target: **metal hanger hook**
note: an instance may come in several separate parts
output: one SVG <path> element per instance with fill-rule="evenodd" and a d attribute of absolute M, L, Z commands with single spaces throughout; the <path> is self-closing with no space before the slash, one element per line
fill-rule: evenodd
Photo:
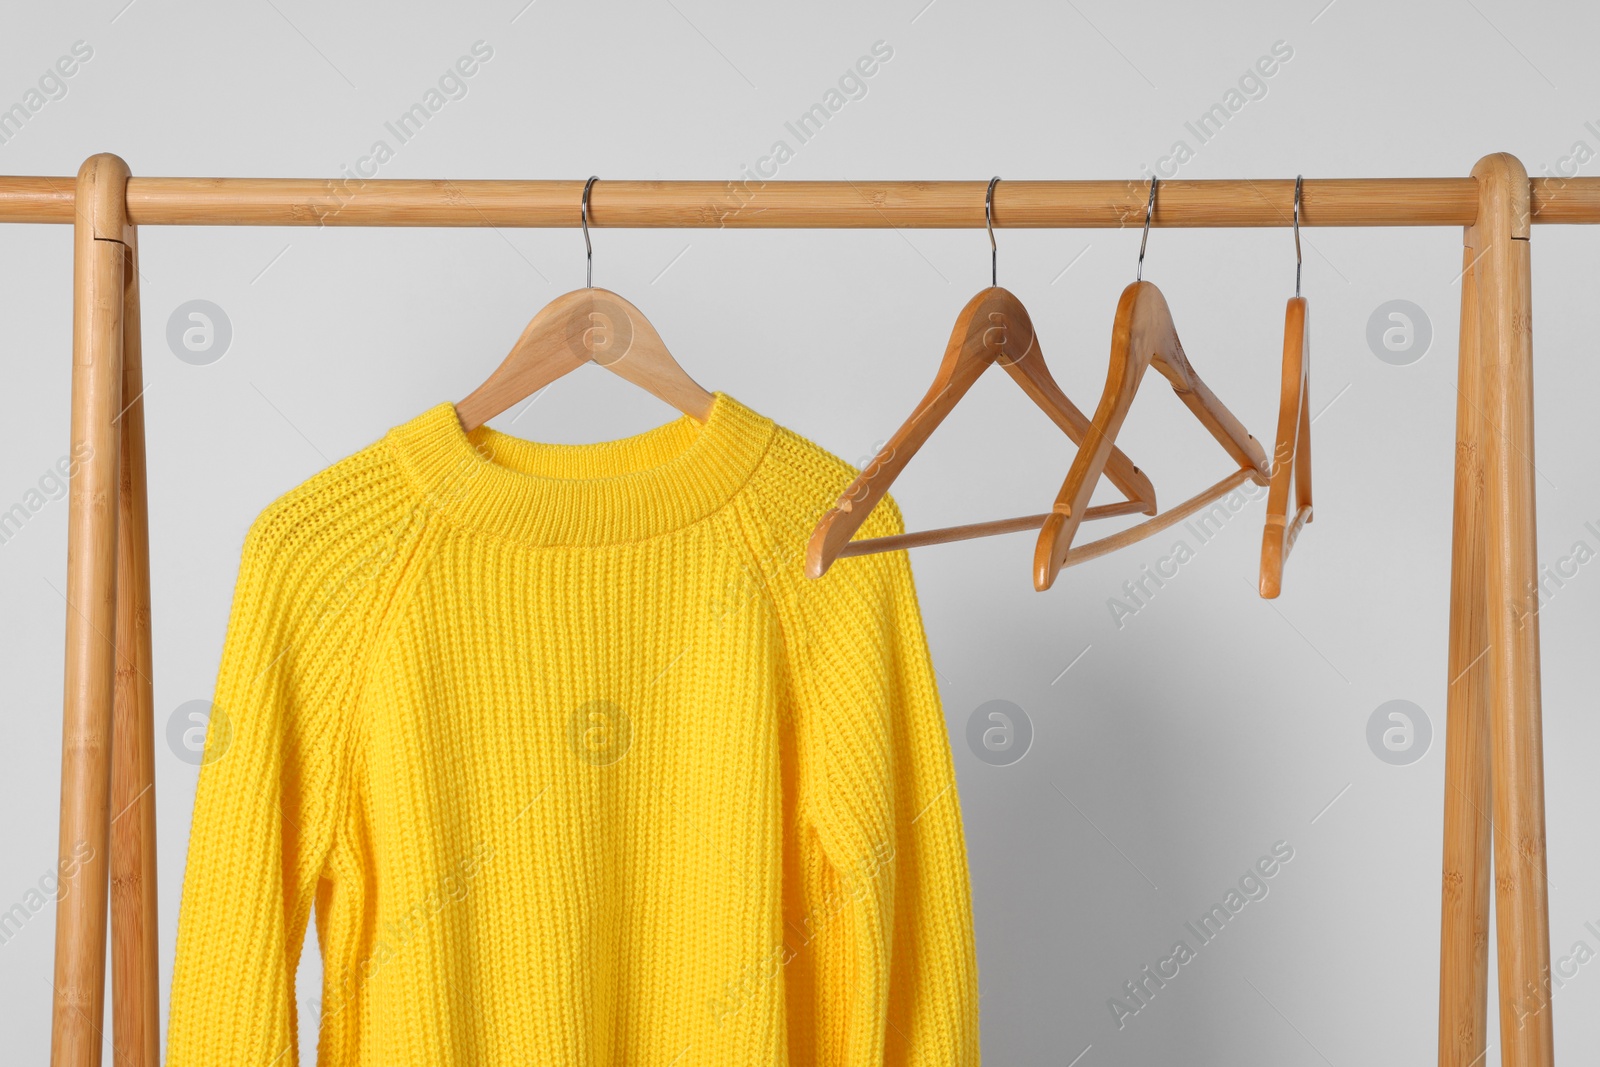
<path fill-rule="evenodd" d="M 1296 259 L 1296 280 L 1295 295 L 1297 299 L 1301 294 L 1301 282 L 1302 260 L 1300 237 L 1300 220 L 1302 196 L 1302 187 L 1303 175 L 1297 175 L 1294 190 L 1293 215 L 1293 224 Z"/>
<path fill-rule="evenodd" d="M 993 230 L 992 211 L 994 190 L 1001 178 L 995 175 L 990 181 L 987 188 L 985 206 L 986 225 L 991 246 L 991 286 L 997 286 L 997 247 Z"/>
<path fill-rule="evenodd" d="M 589 234 L 589 217 L 590 193 L 592 188 L 599 176 L 591 176 L 586 182 L 583 191 L 581 205 L 581 221 L 586 250 L 586 287 L 592 288 L 592 278 L 593 266 L 592 245 Z"/>
<path fill-rule="evenodd" d="M 1136 272 L 1136 281 L 1142 280 L 1142 266 L 1145 256 L 1145 252 L 1148 239 L 1157 191 L 1158 179 L 1152 174 L 1150 181 L 1150 187 Z"/>

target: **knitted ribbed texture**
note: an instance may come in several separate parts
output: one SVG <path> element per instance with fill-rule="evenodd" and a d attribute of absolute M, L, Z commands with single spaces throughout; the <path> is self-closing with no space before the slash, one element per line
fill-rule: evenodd
<path fill-rule="evenodd" d="M 802 576 L 805 539 L 854 470 L 817 446 L 719 392 L 705 425 L 686 416 L 634 437 L 593 445 L 532 444 L 484 428 L 464 434 L 450 404 L 440 404 L 284 496 L 257 518 L 245 541 L 196 799 L 179 922 L 168 1041 L 172 1067 L 296 1064 L 294 974 L 314 901 L 325 972 L 320 1018 L 319 1063 L 333 1067 L 601 1067 L 977 1065 L 978 998 L 968 873 L 949 741 L 905 551 L 844 559 L 817 581 Z M 861 537 L 901 532 L 900 510 L 886 497 L 862 527 Z"/>

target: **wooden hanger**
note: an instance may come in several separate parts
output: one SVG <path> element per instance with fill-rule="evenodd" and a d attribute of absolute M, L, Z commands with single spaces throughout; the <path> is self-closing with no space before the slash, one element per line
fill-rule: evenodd
<path fill-rule="evenodd" d="M 1295 189 L 1294 224 L 1297 263 L 1295 296 L 1289 299 L 1286 310 L 1279 420 L 1273 457 L 1265 528 L 1263 533 L 1259 590 L 1261 598 L 1275 598 L 1281 593 L 1283 567 L 1304 525 L 1313 520 L 1309 394 L 1309 333 L 1307 301 L 1300 295 L 1300 268 L 1299 220 L 1301 196 L 1301 179 L 1297 176 Z M 1292 486 L 1295 511 L 1288 511 Z"/>
<path fill-rule="evenodd" d="M 715 397 L 693 380 L 672 355 L 651 323 L 631 302 L 609 290 L 592 287 L 592 247 L 588 235 L 589 194 L 597 178 L 591 177 L 584 186 L 581 215 L 588 265 L 588 287 L 563 294 L 546 305 L 531 320 L 506 358 L 483 384 L 455 406 L 463 428 L 469 432 L 587 362 L 597 363 L 703 423 L 708 419 Z"/>
<path fill-rule="evenodd" d="M 996 284 L 977 293 L 959 313 L 936 378 L 917 407 L 817 524 L 807 544 L 806 575 L 818 579 L 837 558 L 1038 528 L 1049 517 L 1047 513 L 875 538 L 850 540 L 903 469 L 981 375 L 997 362 L 1074 443 L 1081 445 L 1090 430 L 1089 420 L 1063 392 L 1046 367 L 1028 312 L 1017 296 Z M 1129 499 L 1088 509 L 1090 519 L 1137 513 L 1156 514 L 1155 491 L 1148 478 L 1114 445 L 1100 464 L 1106 476 Z M 997 178 L 990 182 L 985 206 L 991 241 L 992 274 L 997 263 L 992 226 L 992 194 Z"/>
<path fill-rule="evenodd" d="M 1090 429 L 1088 443 L 1078 451 L 1053 508 L 1040 530 L 1035 556 L 1035 588 L 1048 590 L 1061 569 L 1129 545 L 1175 524 L 1248 480 L 1267 486 L 1270 474 L 1262 448 L 1195 373 L 1181 346 L 1167 303 L 1157 286 L 1137 280 L 1122 292 L 1114 322 L 1108 378 Z M 1092 515 L 1088 501 L 1111 454 L 1117 436 L 1147 368 L 1152 364 L 1166 377 L 1184 403 L 1239 464 L 1239 469 L 1180 505 L 1128 529 L 1075 550 L 1071 546 L 1080 523 Z M 1147 241 L 1157 182 L 1153 178 L 1144 231 Z M 1139 275 L 1145 253 L 1141 242 Z"/>

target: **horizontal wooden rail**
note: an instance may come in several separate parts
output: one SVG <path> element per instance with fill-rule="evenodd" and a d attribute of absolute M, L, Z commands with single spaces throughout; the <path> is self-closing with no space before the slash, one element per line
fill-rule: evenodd
<path fill-rule="evenodd" d="M 127 183 L 127 214 L 134 225 L 267 225 L 577 227 L 582 180 L 476 180 L 205 178 L 131 177 Z M 983 226 L 985 181 L 602 181 L 591 192 L 591 224 L 602 228 L 966 228 Z M 1479 192 L 1474 178 L 1399 178 L 1395 179 L 1307 179 L 1303 186 L 1303 226 L 1465 226 L 1475 222 Z M 1116 228 L 1141 225 L 1149 187 L 1145 181 L 1001 181 L 994 194 L 995 225 L 1029 228 Z M 1271 227 L 1291 224 L 1294 180 L 1165 180 L 1160 186 L 1152 225 L 1171 227 Z M 0 177 L 0 222 L 71 223 L 74 207 L 73 178 Z M 1600 223 L 1600 178 L 1538 178 L 1530 181 L 1530 215 L 1535 223 Z"/>

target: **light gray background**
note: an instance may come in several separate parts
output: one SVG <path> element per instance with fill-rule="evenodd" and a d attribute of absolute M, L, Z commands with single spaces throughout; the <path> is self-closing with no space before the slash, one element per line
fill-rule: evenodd
<path fill-rule="evenodd" d="M 1032 591 L 1028 534 L 918 550 L 913 559 L 957 762 L 975 895 L 985 1058 L 995 1064 L 1431 1063 L 1435 1045 L 1444 708 L 1460 230 L 1308 230 L 1304 282 L 1312 310 L 1317 508 L 1275 603 L 1255 595 L 1263 503 L 1253 502 L 1120 629 L 1107 604 L 1182 531 L 1066 572 L 1047 595 Z M 1600 173 L 1600 73 L 1592 60 L 1600 19 L 1589 5 L 1478 0 L 1044 4 L 946 0 L 764 7 L 706 0 L 356 5 L 115 1 L 13 10 L 0 41 L 0 105 L 10 105 L 80 39 L 94 54 L 0 151 L 0 173 L 70 175 L 89 153 L 115 151 L 140 175 L 336 177 L 478 39 L 494 56 L 379 173 L 384 178 L 735 178 L 781 138 L 797 149 L 781 179 L 1137 178 L 1182 138 L 1193 150 L 1181 178 L 1464 175 L 1483 153 L 1514 151 L 1533 173 Z M 243 531 L 272 498 L 439 400 L 459 398 L 487 376 L 538 306 L 584 279 L 577 231 L 152 228 L 141 234 L 152 516 L 163 984 L 167 983 L 196 769 L 166 747 L 168 716 L 211 693 Z M 598 231 L 595 278 L 643 307 L 690 372 L 858 464 L 900 423 L 929 383 L 957 308 L 989 278 L 982 231 L 659 231 Z M 55 864 L 67 507 L 54 499 L 0 546 L 0 633 L 7 701 L 0 761 L 0 912 L 24 901 Z M 1283 305 L 1293 286 L 1293 242 L 1281 230 L 1153 232 L 1144 275 L 1164 287 L 1196 367 L 1259 438 L 1275 428 Z M 1539 539 L 1545 563 L 1600 544 L 1600 479 L 1593 471 L 1593 290 L 1600 231 L 1535 228 Z M 1600 946 L 1595 693 L 1600 564 L 1588 562 L 1548 599 L 1542 614 L 1552 937 L 1557 958 Z M 0 511 L 20 502 L 68 449 L 72 234 L 63 226 L 6 226 L 0 273 L 6 356 L 0 402 Z M 1055 495 L 1072 447 L 999 373 L 982 381 L 895 486 L 913 528 L 1038 511 Z M 1116 294 L 1132 277 L 1139 233 L 1133 231 L 1000 231 L 1000 279 L 1028 303 L 1055 374 L 1085 407 L 1099 394 Z M 596 369 L 573 375 L 499 427 L 532 439 L 593 441 L 640 431 L 673 415 L 655 400 Z M 0 1035 L 11 1062 L 41 1062 L 48 1044 L 54 906 L 46 906 L 0 944 Z M 1221 476 L 1228 459 L 1154 380 L 1121 440 L 1172 503 Z M 1277 840 L 1295 850 L 1270 887 L 1120 1030 L 1106 1002 L 1170 947 Z M 1570 962 L 1553 1006 L 1560 1058 L 1590 1060 L 1600 1038 L 1600 964 Z M 1033 748 L 1010 767 L 980 762 L 965 740 L 969 715 L 989 700 L 1014 701 L 1032 721 Z M 1432 349 L 1407 367 L 1380 362 L 1365 340 L 1370 313 L 1394 298 L 1414 301 L 1432 320 Z M 213 300 L 232 322 L 231 349 L 206 367 L 180 362 L 165 342 L 168 315 L 191 299 Z M 1433 723 L 1432 748 L 1407 767 L 1381 762 L 1365 740 L 1369 715 L 1389 699 L 1414 701 Z M 894 54 L 808 144 L 785 129 L 880 39 Z M 1280 40 L 1294 53 L 1207 144 L 1186 129 Z M 319 969 L 309 960 L 300 988 L 314 999 Z"/>

